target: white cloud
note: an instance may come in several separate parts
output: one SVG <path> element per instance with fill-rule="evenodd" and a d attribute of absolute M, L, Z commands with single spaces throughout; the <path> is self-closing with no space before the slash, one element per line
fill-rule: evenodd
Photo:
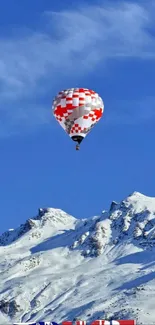
<path fill-rule="evenodd" d="M 107 59 L 121 57 L 155 58 L 155 48 L 153 35 L 149 31 L 153 20 L 151 9 L 130 2 L 103 6 L 90 6 L 69 11 L 53 12 L 44 13 L 45 26 L 42 26 L 42 32 L 31 31 L 27 31 L 27 36 L 24 29 L 23 34 L 21 28 L 18 37 L 18 29 L 16 35 L 12 38 L 0 38 L 0 112 L 5 120 L 5 125 L 13 126 L 25 120 L 39 124 L 45 123 L 48 120 L 47 115 L 47 110 L 41 106 L 34 104 L 36 98 L 41 98 L 47 92 L 51 91 L 51 101 L 53 95 L 52 91 L 60 85 L 64 77 L 71 83 L 76 77 L 80 78 L 87 73 L 90 73 L 99 63 L 101 69 Z"/>

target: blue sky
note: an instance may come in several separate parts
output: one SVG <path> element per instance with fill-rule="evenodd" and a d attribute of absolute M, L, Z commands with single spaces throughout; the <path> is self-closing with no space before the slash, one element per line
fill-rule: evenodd
<path fill-rule="evenodd" d="M 1 232 L 16 227 L 30 217 L 36 216 L 38 207 L 51 207 L 60 208 L 79 218 L 83 218 L 98 214 L 104 209 L 108 209 L 112 200 L 120 201 L 134 191 L 138 191 L 149 196 L 155 196 L 155 152 L 154 148 L 155 138 L 155 29 L 154 17 L 155 7 L 152 1 L 131 1 L 127 2 L 119 1 L 74 1 L 69 0 L 63 1 L 39 0 L 27 1 L 13 0 L 2 0 L 0 14 L 1 25 L 0 30 L 0 155 Z M 93 89 L 99 93 L 105 103 L 105 113 L 103 118 L 82 143 L 80 152 L 75 152 L 75 145 L 60 127 L 53 117 L 51 111 L 53 97 L 59 90 L 77 86 Z"/>

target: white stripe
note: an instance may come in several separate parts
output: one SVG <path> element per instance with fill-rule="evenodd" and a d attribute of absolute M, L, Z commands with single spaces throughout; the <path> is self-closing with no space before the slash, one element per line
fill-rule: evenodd
<path fill-rule="evenodd" d="M 60 103 L 61 107 L 66 107 L 66 99 L 61 99 Z"/>
<path fill-rule="evenodd" d="M 72 106 L 73 105 L 74 106 L 78 106 L 79 104 L 79 98 L 73 98 Z"/>

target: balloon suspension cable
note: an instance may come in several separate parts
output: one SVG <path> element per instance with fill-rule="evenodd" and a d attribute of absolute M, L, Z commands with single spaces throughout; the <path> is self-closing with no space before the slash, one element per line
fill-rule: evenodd
<path fill-rule="evenodd" d="M 80 145 L 78 143 L 76 146 L 76 150 L 80 150 Z"/>

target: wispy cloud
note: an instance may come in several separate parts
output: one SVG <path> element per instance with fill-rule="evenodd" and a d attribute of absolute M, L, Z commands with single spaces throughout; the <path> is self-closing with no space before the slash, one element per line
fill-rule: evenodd
<path fill-rule="evenodd" d="M 133 57 L 137 57 L 143 59 L 155 59 L 155 50 L 154 37 L 152 33 L 153 19 L 151 9 L 132 3 L 122 3 L 110 5 L 79 7 L 75 10 L 56 12 L 47 12 L 43 13 L 44 20 L 45 24 L 42 28 L 42 32 L 38 32 L 29 30 L 27 32 L 23 31 L 23 36 L 21 29 L 19 35 L 17 30 L 14 37 L 0 39 L 0 114 L 5 121 L 3 128 L 13 127 L 20 123 L 40 124 L 46 123 L 48 120 L 47 108 L 43 108 L 43 104 L 39 105 L 39 98 L 43 98 L 46 93 L 51 95 L 51 101 L 55 90 L 62 84 L 62 80 L 67 80 L 68 84 L 73 82 L 77 78 L 81 78 L 88 73 L 92 72 L 100 63 L 100 70 L 104 65 L 107 59 L 112 59 Z"/>

